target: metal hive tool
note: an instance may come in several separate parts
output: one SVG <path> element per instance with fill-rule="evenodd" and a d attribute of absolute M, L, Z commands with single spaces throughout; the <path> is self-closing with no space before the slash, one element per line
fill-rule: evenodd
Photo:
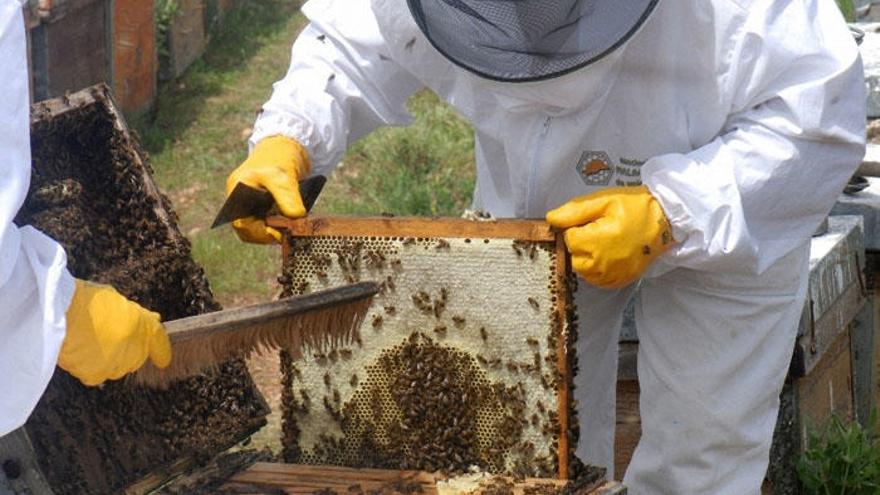
<path fill-rule="evenodd" d="M 281 282 L 289 296 L 363 280 L 376 281 L 381 287 L 362 325 L 358 342 L 350 347 L 309 355 L 297 360 L 282 356 L 283 386 L 284 455 L 287 462 L 401 469 L 462 471 L 473 465 L 491 471 L 526 476 L 568 476 L 571 448 L 576 442 L 577 428 L 572 421 L 570 397 L 574 332 L 569 286 L 571 280 L 563 244 L 544 222 L 532 221 L 477 222 L 455 219 L 353 218 L 321 217 L 292 221 L 274 219 L 270 222 L 288 231 Z"/>

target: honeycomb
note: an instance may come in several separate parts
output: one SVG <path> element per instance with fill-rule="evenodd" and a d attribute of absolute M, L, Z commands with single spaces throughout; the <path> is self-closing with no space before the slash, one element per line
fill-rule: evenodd
<path fill-rule="evenodd" d="M 559 397 L 560 378 L 557 343 L 572 331 L 568 318 L 560 316 L 560 296 L 568 293 L 558 275 L 555 243 L 497 239 L 410 237 L 324 237 L 288 238 L 289 252 L 280 280 L 286 297 L 364 280 L 373 280 L 381 285 L 354 344 L 324 353 L 312 353 L 295 360 L 290 356 L 282 356 L 283 450 L 286 462 L 395 469 L 415 469 L 456 473 L 475 465 L 489 472 L 541 477 L 556 475 L 560 434 Z M 568 404 L 560 409 L 568 416 Z"/>

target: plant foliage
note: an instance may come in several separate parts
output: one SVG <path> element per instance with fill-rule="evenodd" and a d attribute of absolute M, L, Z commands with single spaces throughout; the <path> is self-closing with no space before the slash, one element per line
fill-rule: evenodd
<path fill-rule="evenodd" d="M 880 445 L 875 426 L 864 429 L 856 422 L 846 424 L 839 418 L 835 416 L 827 427 L 818 433 L 811 433 L 806 451 L 798 465 L 798 473 L 807 494 L 816 495 L 880 495 Z M 877 416 L 873 414 L 869 425 L 877 425 Z"/>
<path fill-rule="evenodd" d="M 160 58 L 164 58 L 169 55 L 168 34 L 172 20 L 180 13 L 180 7 L 177 0 L 156 0 L 154 5 L 155 17 L 155 25 L 158 54 Z"/>
<path fill-rule="evenodd" d="M 837 4 L 842 12 L 847 22 L 855 22 L 856 12 L 854 0 L 836 0 Z"/>

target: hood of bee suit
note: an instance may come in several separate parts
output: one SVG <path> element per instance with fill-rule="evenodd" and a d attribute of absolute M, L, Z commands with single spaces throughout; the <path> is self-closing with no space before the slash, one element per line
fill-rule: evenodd
<path fill-rule="evenodd" d="M 603 58 L 625 43 L 647 19 L 659 0 L 407 0 L 409 8 L 419 27 L 436 49 L 454 63 L 482 77 L 505 82 L 523 82 L 550 79 L 587 66 Z"/>

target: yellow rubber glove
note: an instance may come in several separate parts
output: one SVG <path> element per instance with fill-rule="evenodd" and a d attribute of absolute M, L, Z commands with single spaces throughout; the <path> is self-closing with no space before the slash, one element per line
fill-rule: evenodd
<path fill-rule="evenodd" d="M 294 140 L 283 136 L 273 136 L 261 140 L 254 148 L 250 156 L 228 177 L 226 185 L 227 197 L 239 182 L 252 187 L 268 190 L 273 196 L 282 215 L 291 218 L 300 218 L 307 215 L 299 192 L 298 181 L 307 177 L 310 169 L 310 160 L 304 148 Z M 281 242 L 281 234 L 275 229 L 268 227 L 263 218 L 250 217 L 234 221 L 232 225 L 240 239 L 246 242 L 268 244 Z"/>
<path fill-rule="evenodd" d="M 88 386 L 95 386 L 107 380 L 117 379 L 140 368 L 149 357 L 157 368 L 166 368 L 171 362 L 171 348 L 169 339 L 160 321 L 160 316 L 127 299 L 110 286 L 93 283 L 77 279 L 75 293 L 66 314 L 67 322 L 67 333 L 62 345 L 58 361 L 59 366 Z"/>
<path fill-rule="evenodd" d="M 553 226 L 565 230 L 565 242 L 572 256 L 572 268 L 593 285 L 610 289 L 623 287 L 637 280 L 657 257 L 669 249 L 673 242 L 671 226 L 660 205 L 645 186 L 610 188 L 574 199 L 547 214 L 545 219 Z"/>

